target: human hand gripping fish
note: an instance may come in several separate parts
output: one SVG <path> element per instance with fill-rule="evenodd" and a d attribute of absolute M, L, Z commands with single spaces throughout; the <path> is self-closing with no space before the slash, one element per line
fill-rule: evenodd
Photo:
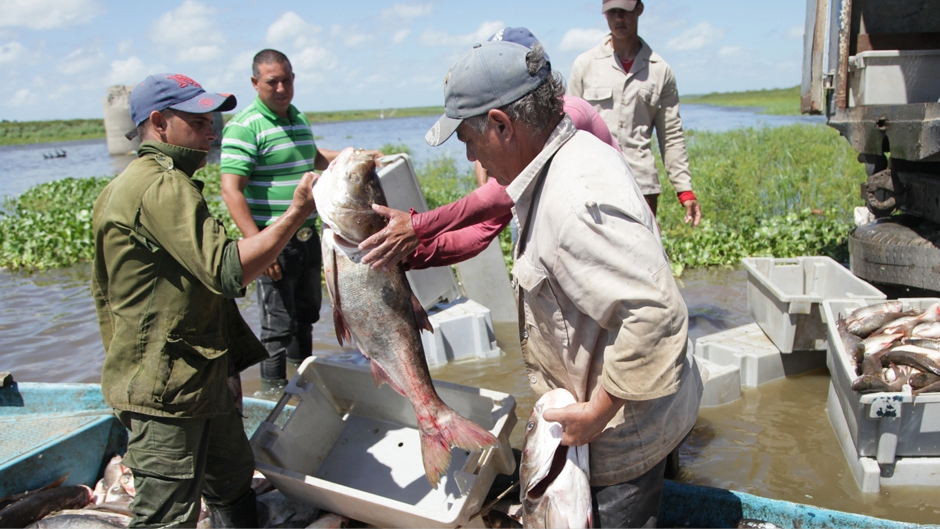
<path fill-rule="evenodd" d="M 386 270 L 372 268 L 362 262 L 363 253 L 356 245 L 386 226 L 387 219 L 373 211 L 372 204 L 387 205 L 372 159 L 363 153 L 347 148 L 338 155 L 324 172 L 313 189 L 318 211 L 323 222 L 322 246 L 325 278 L 333 305 L 334 326 L 340 344 L 353 339 L 363 354 L 371 360 L 371 372 L 377 387 L 384 383 L 409 400 L 415 410 L 425 471 L 429 483 L 436 488 L 450 465 L 452 446 L 474 451 L 497 445 L 499 441 L 489 431 L 459 415 L 441 400 L 433 386 L 418 329 L 432 330 L 428 316 L 412 292 L 401 264 Z"/>
<path fill-rule="evenodd" d="M 611 395 L 601 385 L 589 401 L 580 403 L 574 402 L 564 407 L 545 410 L 544 420 L 560 423 L 563 428 L 562 443 L 567 446 L 580 446 L 588 444 L 599 436 L 608 423 L 623 406 L 626 401 Z"/>
<path fill-rule="evenodd" d="M 567 446 L 563 443 L 561 425 L 547 419 L 549 412 L 559 411 L 575 404 L 575 399 L 567 390 L 560 388 L 545 393 L 535 404 L 527 422 L 520 466 L 520 499 L 523 509 L 523 528 L 559 528 L 592 527 L 592 507 L 590 486 L 589 449 L 588 445 L 576 446 Z"/>

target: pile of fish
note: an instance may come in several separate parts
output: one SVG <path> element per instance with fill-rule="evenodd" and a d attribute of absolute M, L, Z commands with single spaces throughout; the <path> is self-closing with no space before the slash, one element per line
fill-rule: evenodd
<path fill-rule="evenodd" d="M 68 476 L 62 477 L 40 489 L 0 499 L 0 528 L 15 527 L 35 529 L 106 529 L 127 527 L 133 518 L 130 505 L 135 495 L 133 471 L 121 463 L 122 456 L 113 456 L 93 490 L 84 485 L 62 486 Z M 273 488 L 263 475 L 256 472 L 251 485 L 257 495 L 259 528 L 338 528 L 350 526 L 350 520 L 338 515 L 324 512 L 314 507 L 292 501 Z M 212 527 L 207 506 L 203 501 L 197 527 L 201 529 L 208 529 Z"/>
<path fill-rule="evenodd" d="M 925 309 L 915 309 L 904 311 L 902 301 L 893 300 L 859 308 L 845 318 L 840 314 L 836 324 L 848 359 L 857 376 L 852 385 L 853 390 L 861 393 L 880 392 L 898 392 L 908 384 L 915 395 L 928 392 L 940 392 L 940 303 L 936 303 Z"/>

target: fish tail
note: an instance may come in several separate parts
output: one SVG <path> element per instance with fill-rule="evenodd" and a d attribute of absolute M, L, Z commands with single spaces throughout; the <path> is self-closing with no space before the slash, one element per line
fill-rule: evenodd
<path fill-rule="evenodd" d="M 498 445 L 498 439 L 490 432 L 473 422 L 461 416 L 449 408 L 440 414 L 434 424 L 427 428 L 419 427 L 421 431 L 421 445 L 423 460 L 427 478 L 433 488 L 437 489 L 441 476 L 445 474 L 451 463 L 451 447 L 456 447 L 472 451 L 478 451 L 490 447 Z"/>

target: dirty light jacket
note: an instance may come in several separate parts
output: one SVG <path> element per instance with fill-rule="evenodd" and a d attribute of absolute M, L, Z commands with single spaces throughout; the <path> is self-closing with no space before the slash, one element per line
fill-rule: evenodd
<path fill-rule="evenodd" d="M 226 378 L 267 357 L 267 353 L 242 318 L 233 298 L 244 295 L 237 243 L 227 237 L 221 223 L 210 215 L 199 185 L 190 178 L 207 153 L 148 140 L 139 147 L 137 160 L 105 187 L 94 206 L 93 221 L 95 253 L 92 271 L 92 288 L 105 354 L 102 375 L 102 389 L 106 402 L 116 409 L 157 416 L 187 418 L 232 412 L 235 408 Z"/>
<path fill-rule="evenodd" d="M 668 64 L 641 39 L 641 47 L 629 72 L 625 70 L 614 52 L 609 33 L 601 44 L 582 54 L 575 60 L 567 89 L 569 94 L 580 97 L 591 103 L 607 124 L 620 146 L 631 167 L 643 194 L 660 194 L 661 190 L 650 139 L 655 128 L 667 176 L 677 193 L 692 190 L 688 159 L 679 110 L 679 97 L 674 74 Z"/>
<path fill-rule="evenodd" d="M 615 485 L 640 476 L 665 457 L 694 425 L 702 390 L 701 378 L 692 356 L 687 334 L 688 311 L 674 280 L 651 213 L 622 155 L 587 132 L 577 132 L 569 118 L 565 118 L 552 134 L 543 150 L 506 189 L 515 204 L 513 211 L 521 236 L 514 255 L 513 282 L 522 312 L 519 323 L 522 347 L 530 384 L 538 397 L 553 388 L 566 388 L 581 402 L 588 400 L 602 385 L 610 394 L 628 401 L 590 446 L 591 486 Z M 539 173 L 553 155 L 539 192 L 535 188 Z"/>

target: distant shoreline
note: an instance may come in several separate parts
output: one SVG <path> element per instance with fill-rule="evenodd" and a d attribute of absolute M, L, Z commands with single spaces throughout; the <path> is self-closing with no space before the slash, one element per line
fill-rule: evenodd
<path fill-rule="evenodd" d="M 75 119 L 69 120 L 24 121 L 0 121 L 0 145 L 14 145 L 58 142 L 105 138 L 103 119 Z M 789 88 L 681 96 L 681 103 L 739 107 L 757 107 L 762 109 L 762 113 L 777 115 L 800 115 L 800 86 Z M 394 109 L 374 109 L 310 112 L 304 113 L 312 124 L 423 116 L 441 115 L 444 111 L 443 105 Z M 226 121 L 233 115 L 226 114 Z"/>

